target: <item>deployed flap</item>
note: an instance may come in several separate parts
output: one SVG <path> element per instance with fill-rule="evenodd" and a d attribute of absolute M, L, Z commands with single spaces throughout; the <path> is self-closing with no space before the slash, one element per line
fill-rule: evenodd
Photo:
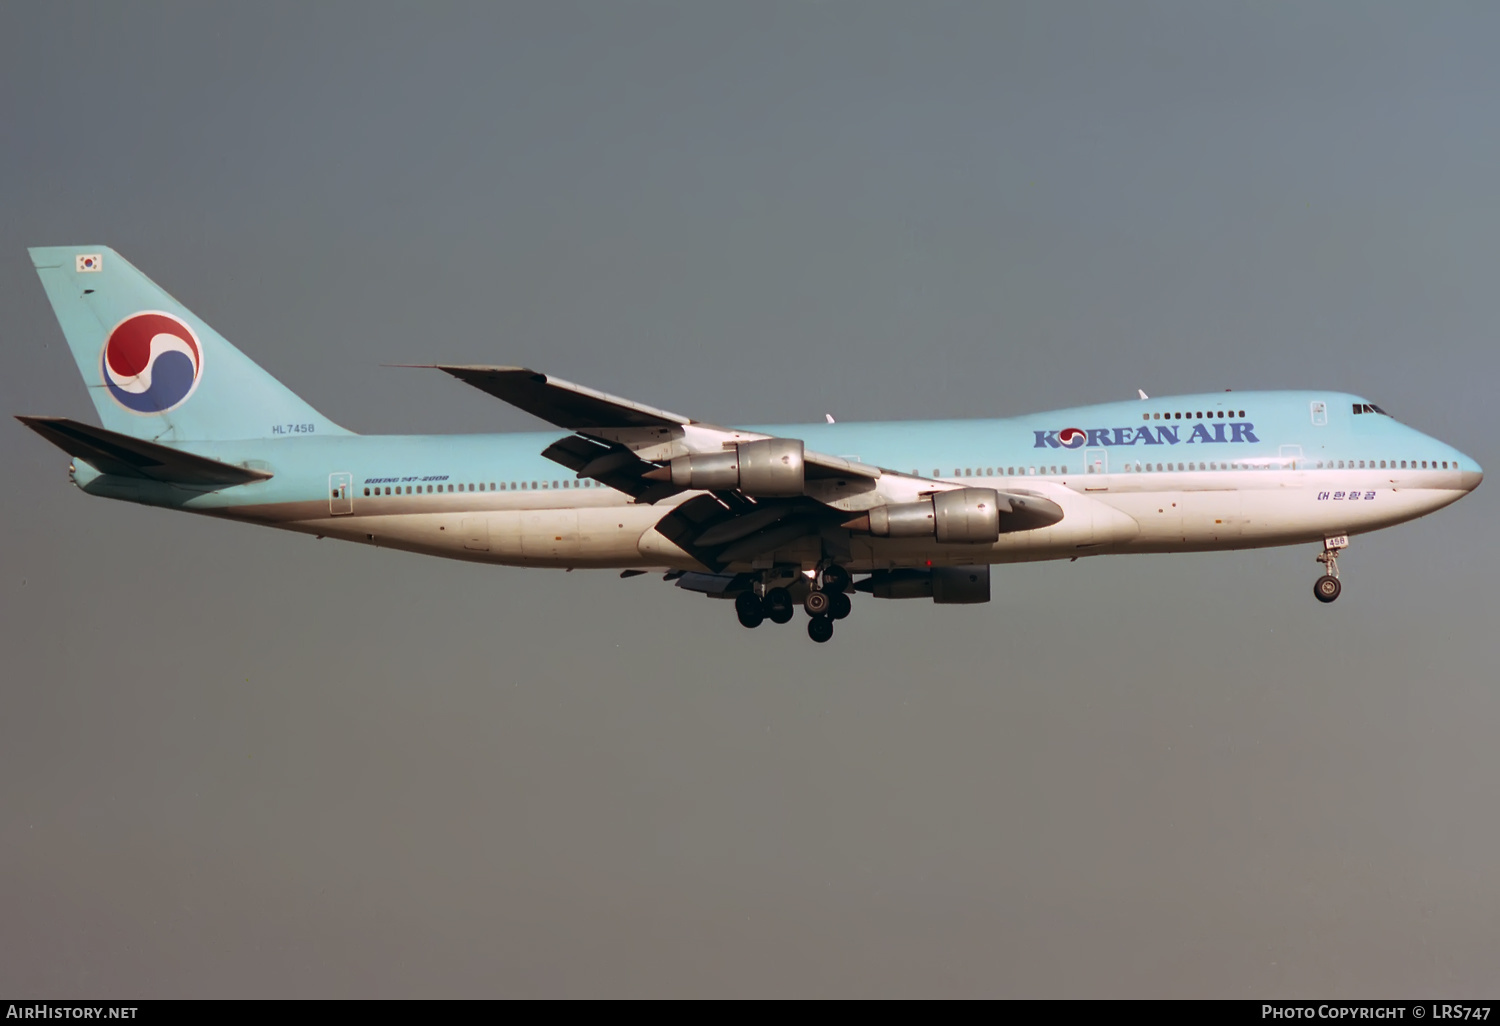
<path fill-rule="evenodd" d="M 525 368 L 472 365 L 423 365 L 439 369 L 481 390 L 551 423 L 570 430 L 594 428 L 659 427 L 693 423 L 689 418 L 591 389 Z"/>
<path fill-rule="evenodd" d="M 713 572 L 720 572 L 733 563 L 749 562 L 799 539 L 818 534 L 823 527 L 836 525 L 842 514 L 810 499 L 801 498 L 752 504 L 732 493 L 716 493 L 697 496 L 675 507 L 656 524 L 655 530 Z"/>
<path fill-rule="evenodd" d="M 707 574 L 698 572 L 686 572 L 676 578 L 676 587 L 721 598 L 730 598 L 750 589 L 753 583 L 752 578 L 748 575 Z"/>
<path fill-rule="evenodd" d="M 18 420 L 75 458 L 83 460 L 106 474 L 145 478 L 165 482 L 198 485 L 238 485 L 271 478 L 269 472 L 228 464 L 152 442 L 63 418 L 17 416 Z"/>
<path fill-rule="evenodd" d="M 543 456 L 576 472 L 579 478 L 588 477 L 616 490 L 629 495 L 638 503 L 651 504 L 685 490 L 669 482 L 660 482 L 644 479 L 645 474 L 654 469 L 654 464 L 643 462 L 624 446 L 604 443 L 578 435 L 572 435 L 559 440 L 543 451 Z"/>

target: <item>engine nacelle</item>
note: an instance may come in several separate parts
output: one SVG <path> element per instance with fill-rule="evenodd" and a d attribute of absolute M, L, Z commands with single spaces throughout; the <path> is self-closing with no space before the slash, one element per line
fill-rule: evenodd
<path fill-rule="evenodd" d="M 898 599 L 931 597 L 935 604 L 969 604 L 986 603 L 991 600 L 990 583 L 990 567 L 986 565 L 935 567 L 929 570 L 915 569 L 901 569 L 876 572 L 856 585 L 857 590 L 867 592 L 878 598 Z"/>
<path fill-rule="evenodd" d="M 755 497 L 784 497 L 802 495 L 805 490 L 804 444 L 801 440 L 772 438 L 740 443 L 734 448 L 718 453 L 697 453 L 674 458 L 670 465 L 671 480 L 676 486 L 698 490 L 738 490 Z"/>
<path fill-rule="evenodd" d="M 990 567 L 986 565 L 936 567 L 932 568 L 932 592 L 934 604 L 970 604 L 987 603 L 991 600 L 990 579 Z"/>
<path fill-rule="evenodd" d="M 938 542 L 993 544 L 1000 535 L 1000 513 L 1011 508 L 993 489 L 967 488 L 940 492 L 918 502 L 878 506 L 846 525 L 882 537 L 935 537 Z"/>
<path fill-rule="evenodd" d="M 932 596 L 932 576 L 930 571 L 914 569 L 898 569 L 883 571 L 875 571 L 870 577 L 856 583 L 855 590 L 871 593 L 875 598 L 896 599 L 925 598 Z"/>
<path fill-rule="evenodd" d="M 853 531 L 894 538 L 933 537 L 940 542 L 993 544 L 1002 533 L 1039 529 L 1060 522 L 1065 512 L 1057 503 L 1037 495 L 1003 494 L 984 488 L 965 488 L 940 492 L 917 502 L 878 506 L 845 522 L 842 526 Z"/>

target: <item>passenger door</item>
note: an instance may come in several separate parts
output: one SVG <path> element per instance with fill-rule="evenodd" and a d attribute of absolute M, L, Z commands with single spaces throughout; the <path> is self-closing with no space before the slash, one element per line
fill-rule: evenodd
<path fill-rule="evenodd" d="M 1106 449 L 1100 448 L 1084 449 L 1085 475 L 1085 491 L 1104 491 L 1108 490 L 1107 476 L 1108 472 L 1108 454 Z"/>
<path fill-rule="evenodd" d="M 329 511 L 331 515 L 346 515 L 352 513 L 353 498 L 352 489 L 352 474 L 347 472 L 331 473 L 329 479 Z"/>

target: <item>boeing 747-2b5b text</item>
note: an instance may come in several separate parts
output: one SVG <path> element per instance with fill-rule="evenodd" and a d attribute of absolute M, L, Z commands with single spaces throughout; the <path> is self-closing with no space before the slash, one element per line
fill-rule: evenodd
<path fill-rule="evenodd" d="M 1341 591 L 1337 558 L 1351 536 L 1421 517 L 1460 499 L 1481 482 L 1482 468 L 1455 448 L 1400 423 L 1360 396 L 1320 391 L 1226 392 L 1131 400 L 1003 419 L 733 427 L 710 424 L 517 367 L 429 364 L 567 432 L 442 436 L 355 435 L 318 413 L 116 253 L 94 246 L 31 249 L 31 257 L 104 426 L 64 418 L 24 416 L 18 419 L 71 456 L 71 479 L 88 494 L 454 559 L 533 567 L 660 572 L 680 588 L 730 600 L 742 625 L 785 624 L 802 604 L 812 640 L 825 643 L 852 607 L 851 592 L 889 599 L 929 597 L 937 604 L 989 602 L 992 565 L 1108 554 L 1186 552 L 1319 543 L 1324 571 L 1313 587 L 1318 600 L 1331 603 Z"/>

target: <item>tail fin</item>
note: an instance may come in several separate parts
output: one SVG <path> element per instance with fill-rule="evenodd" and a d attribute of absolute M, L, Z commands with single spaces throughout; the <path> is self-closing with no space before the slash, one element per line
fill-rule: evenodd
<path fill-rule="evenodd" d="M 30 255 L 105 428 L 124 434 L 159 441 L 226 440 L 277 437 L 288 434 L 350 434 L 307 404 L 115 252 L 100 246 L 31 248 Z"/>

